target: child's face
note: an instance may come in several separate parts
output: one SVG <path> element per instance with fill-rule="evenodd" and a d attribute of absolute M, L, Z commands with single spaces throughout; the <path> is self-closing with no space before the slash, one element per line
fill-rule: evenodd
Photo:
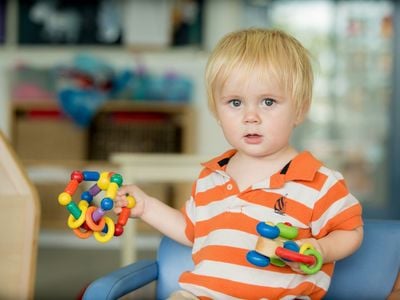
<path fill-rule="evenodd" d="M 265 157 L 271 155 L 278 154 L 287 149 L 289 145 L 289 141 L 293 128 L 297 125 L 294 101 L 289 97 L 272 76 L 268 79 L 261 79 L 258 72 L 254 71 L 249 76 L 244 76 L 238 72 L 233 72 L 222 87 L 218 88 L 215 94 L 217 118 L 227 140 L 240 153 L 254 157 Z"/>

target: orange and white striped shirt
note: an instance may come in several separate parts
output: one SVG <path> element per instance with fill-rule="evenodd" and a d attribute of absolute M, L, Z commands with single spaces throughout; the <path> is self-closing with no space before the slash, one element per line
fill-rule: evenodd
<path fill-rule="evenodd" d="M 206 163 L 193 187 L 191 197 L 182 209 L 187 223 L 185 234 L 193 243 L 192 253 L 195 266 L 194 270 L 185 272 L 180 276 L 180 286 L 201 299 L 321 299 L 328 289 L 334 267 L 333 263 L 323 265 L 322 270 L 312 275 L 297 274 L 288 267 L 278 267 L 271 265 L 265 268 L 254 266 L 246 260 L 247 251 L 254 249 L 258 236 L 256 226 L 260 221 L 281 222 L 288 222 L 299 228 L 299 239 L 311 237 L 318 239 L 323 237 L 333 230 L 351 230 L 363 225 L 361 204 L 350 194 L 341 174 L 325 167 L 308 152 L 301 152 L 278 173 L 240 192 L 236 183 L 225 171 L 228 162 L 236 150 L 230 150 Z"/>

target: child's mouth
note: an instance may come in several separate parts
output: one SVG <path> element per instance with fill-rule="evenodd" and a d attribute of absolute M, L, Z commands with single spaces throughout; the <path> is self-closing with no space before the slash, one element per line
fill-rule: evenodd
<path fill-rule="evenodd" d="M 259 144 L 262 140 L 262 136 L 258 134 L 249 134 L 245 135 L 245 142 L 249 144 Z"/>

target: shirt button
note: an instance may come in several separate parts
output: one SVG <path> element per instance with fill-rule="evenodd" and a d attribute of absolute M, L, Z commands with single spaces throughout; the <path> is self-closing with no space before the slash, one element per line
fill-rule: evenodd
<path fill-rule="evenodd" d="M 228 184 L 227 186 L 227 190 L 230 190 L 228 191 L 232 190 L 233 186 L 232 184 Z"/>

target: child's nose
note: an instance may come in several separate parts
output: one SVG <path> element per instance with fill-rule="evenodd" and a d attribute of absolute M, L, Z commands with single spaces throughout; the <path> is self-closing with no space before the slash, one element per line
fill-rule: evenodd
<path fill-rule="evenodd" d="M 257 110 L 254 108 L 250 108 L 245 111 L 244 122 L 247 123 L 260 123 L 260 119 Z"/>

